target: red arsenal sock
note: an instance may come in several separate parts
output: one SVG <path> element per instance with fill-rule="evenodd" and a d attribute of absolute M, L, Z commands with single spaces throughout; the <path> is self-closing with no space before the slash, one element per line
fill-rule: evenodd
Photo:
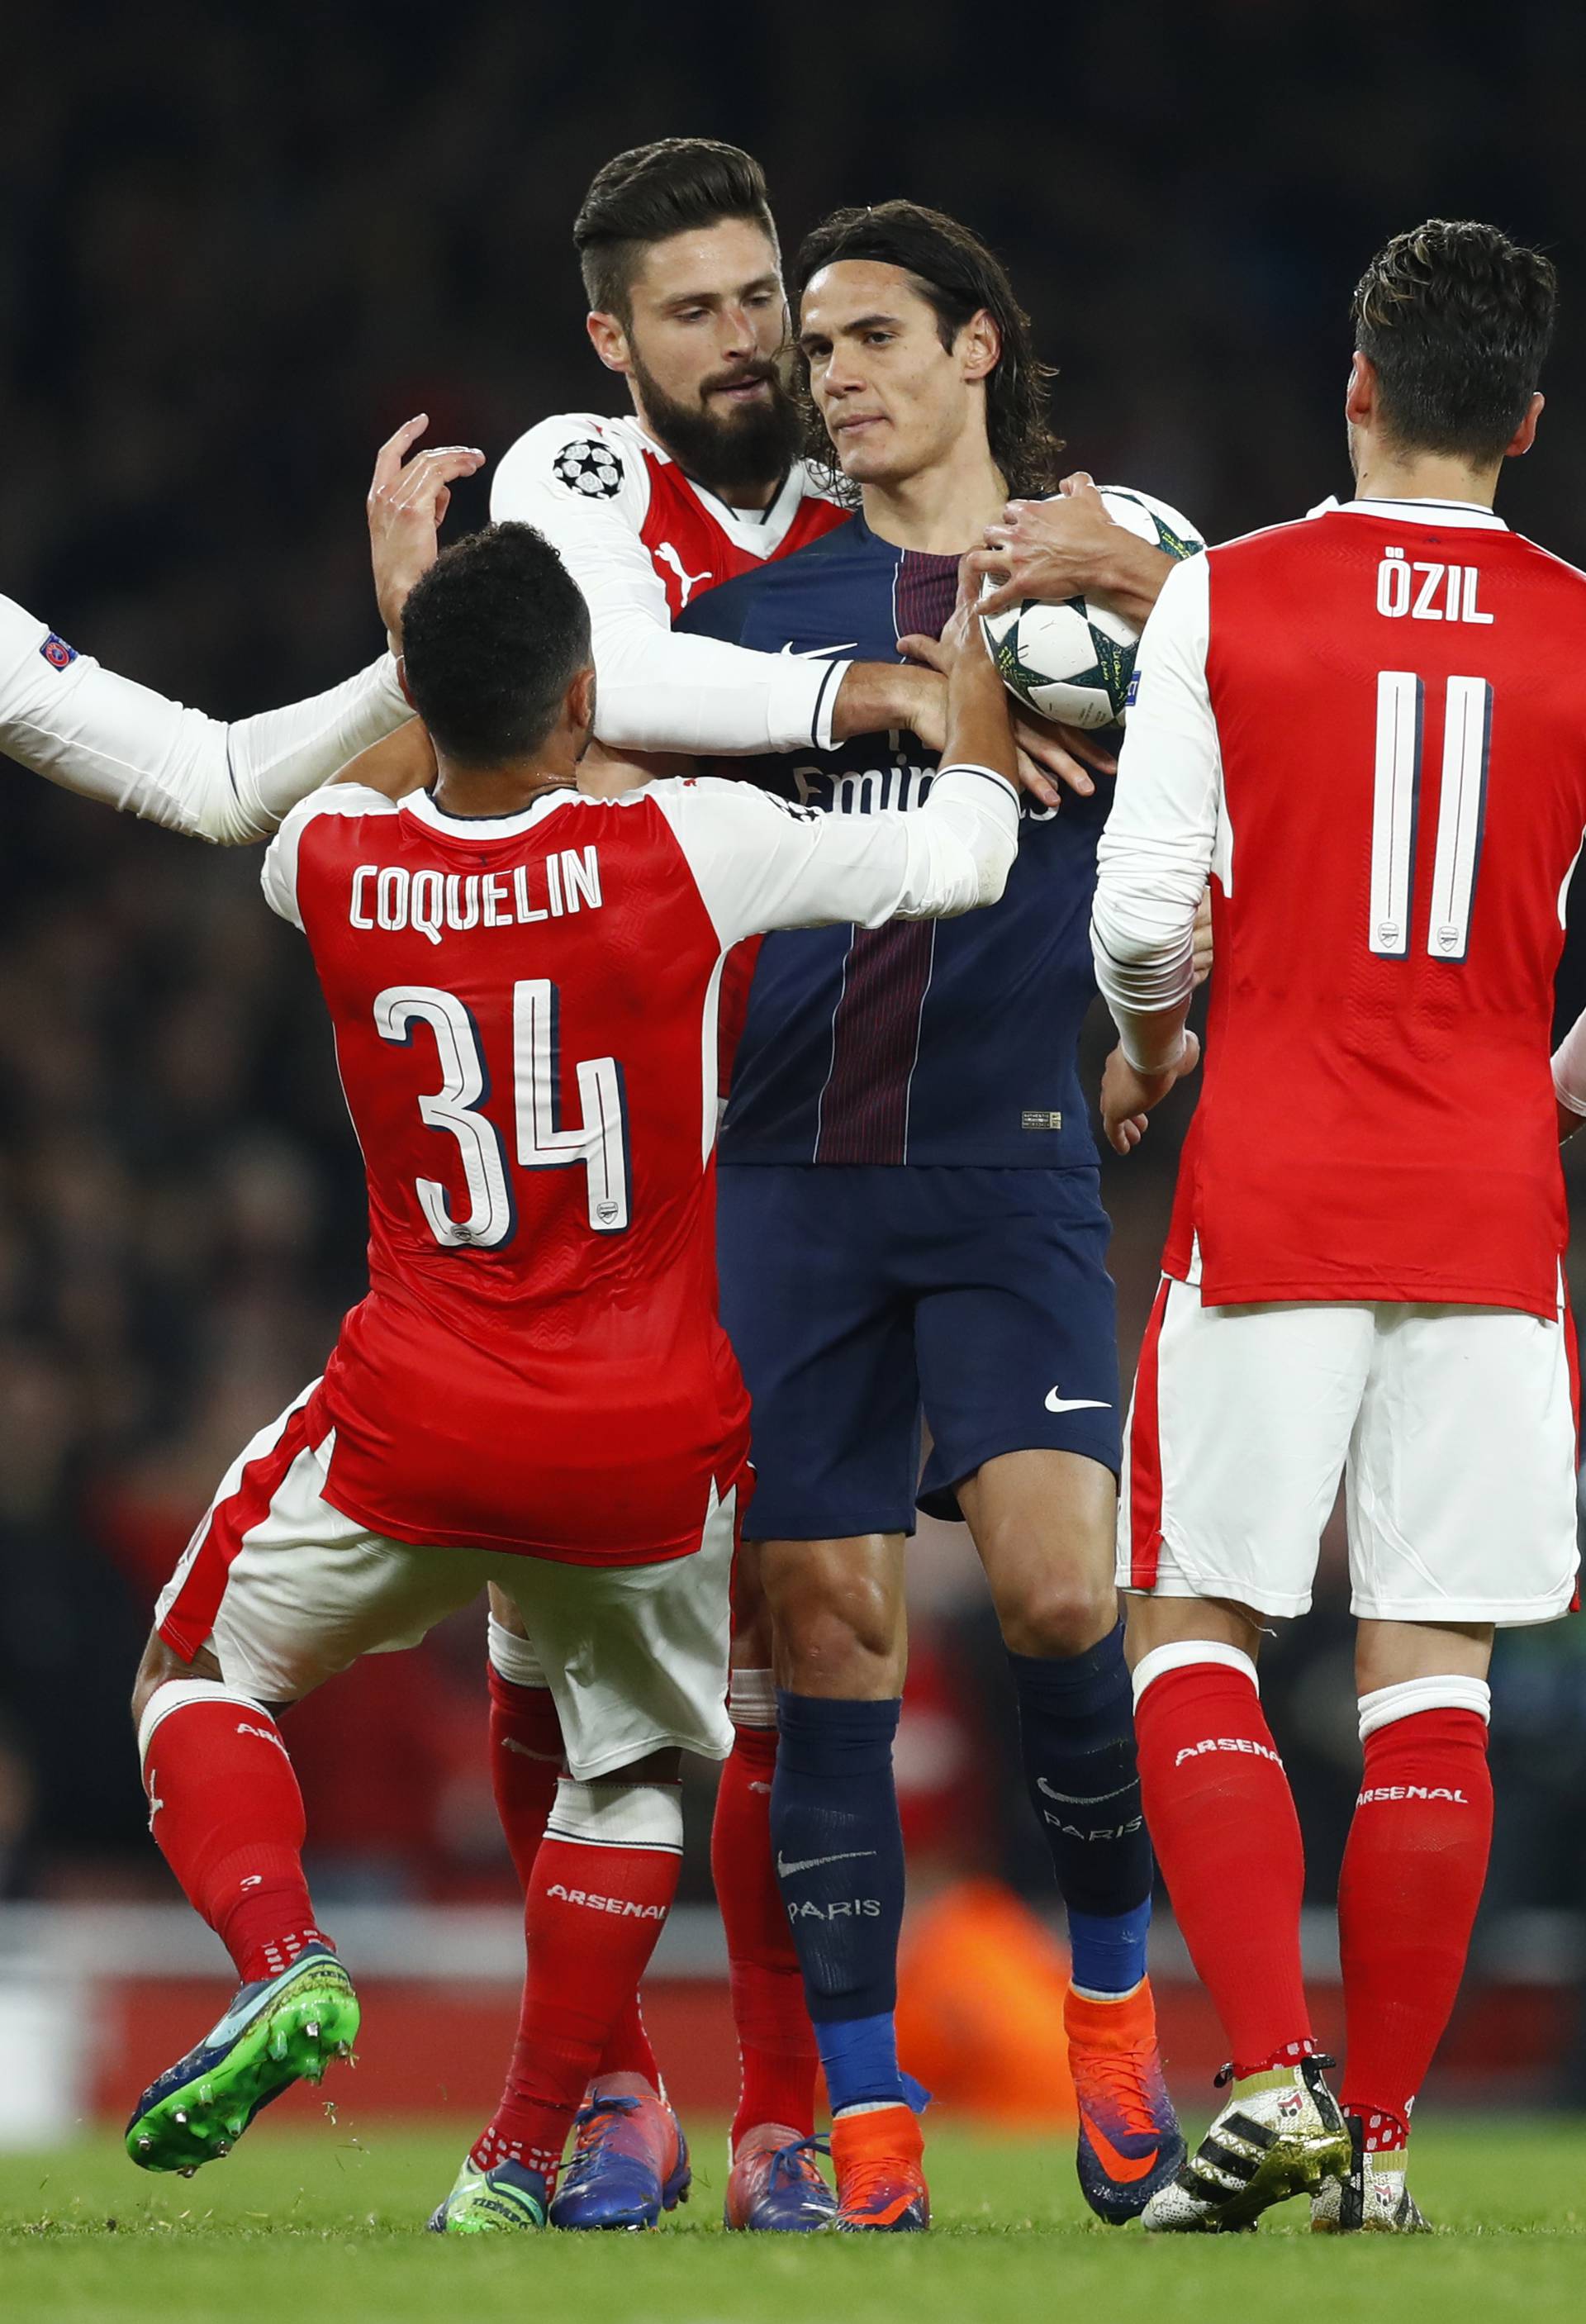
<path fill-rule="evenodd" d="M 564 1778 L 534 1867 L 526 1904 L 528 1969 L 517 2039 L 502 2102 L 471 2152 L 475 2166 L 485 2170 L 511 2157 L 554 2179 L 576 2112 L 603 2056 L 613 2019 L 638 1987 L 675 1895 L 680 1862 L 682 1822 L 679 1785 L 618 1782 L 585 1784 Z"/>
<path fill-rule="evenodd" d="M 817 2053 L 797 1953 L 775 1873 L 770 1824 L 770 1789 L 777 1757 L 776 1692 L 771 1672 L 736 1671 L 731 1681 L 730 1707 L 735 1731 L 734 1749 L 722 1770 L 712 1831 L 712 1874 L 727 1941 L 733 2008 L 741 2060 L 741 2095 L 731 2134 L 733 2148 L 747 2129 L 765 2123 L 783 2125 L 807 2137 L 813 2133 Z"/>
<path fill-rule="evenodd" d="M 1260 1708 L 1254 1662 L 1235 1648 L 1196 1640 L 1157 1648 L 1135 1670 L 1136 1724 L 1145 1817 L 1186 1946 L 1224 2025 L 1237 2077 L 1290 2062 L 1314 2051 L 1301 1968 L 1300 1917 L 1304 1884 L 1303 1844 L 1288 1783 Z"/>
<path fill-rule="evenodd" d="M 189 1900 L 226 1944 L 244 1984 L 275 1976 L 290 1966 L 309 1942 L 330 1942 L 318 1928 L 300 1857 L 306 1828 L 301 1794 L 281 1735 L 270 1714 L 252 1698 L 209 1683 L 172 1681 L 159 1686 L 146 1707 L 140 1729 L 140 1752 L 151 1808 L 151 1831 Z"/>
<path fill-rule="evenodd" d="M 1427 1678 L 1383 1688 L 1360 1699 L 1364 1773 L 1343 1859 L 1338 1900 L 1347 2034 L 1343 2105 L 1361 2117 L 1368 2150 L 1394 2151 L 1407 2143 L 1411 2106 L 1452 2010 L 1487 1869 L 1493 1819 L 1493 1794 L 1487 1757 L 1489 1692 L 1485 1683 L 1467 1678 Z"/>
<path fill-rule="evenodd" d="M 521 1887 L 527 1896 L 563 1764 L 562 1736 L 555 1703 L 529 1642 L 490 1618 L 490 1764 L 494 1801 Z M 640 2073 L 659 2091 L 662 2088 L 659 2070 L 643 2021 L 637 1991 L 623 2004 L 598 2066 L 596 2077 L 621 2070 Z"/>

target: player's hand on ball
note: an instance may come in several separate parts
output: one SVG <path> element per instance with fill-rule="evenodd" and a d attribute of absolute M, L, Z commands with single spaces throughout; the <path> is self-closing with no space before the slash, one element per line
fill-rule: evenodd
<path fill-rule="evenodd" d="M 456 446 L 430 448 L 404 462 L 405 456 L 428 425 L 428 414 L 420 413 L 399 429 L 379 451 L 366 503 L 376 595 L 392 652 L 401 655 L 401 616 L 410 591 L 438 554 L 438 531 L 449 506 L 451 482 L 475 475 L 484 464 L 484 454 L 476 448 Z"/>
<path fill-rule="evenodd" d="M 1089 474 L 1079 472 L 1062 480 L 1058 495 L 1049 499 L 1010 501 L 1000 521 L 986 529 L 986 547 L 969 558 L 978 588 L 989 576 L 995 586 L 978 603 L 982 614 L 993 614 L 1031 598 L 1056 603 L 1097 590 L 1104 595 L 1121 548 L 1131 539 L 1111 518 Z"/>
<path fill-rule="evenodd" d="M 1211 895 L 1209 886 L 1202 898 L 1194 920 L 1192 954 L 1194 984 L 1197 988 L 1206 981 L 1212 972 L 1213 958 Z"/>
<path fill-rule="evenodd" d="M 1055 812 L 1061 807 L 1061 783 L 1081 796 L 1091 796 L 1095 787 L 1084 762 L 1101 772 L 1114 772 L 1115 761 L 1092 737 L 1013 706 L 1010 700 L 1019 783 L 1041 805 Z M 949 677 L 962 656 L 973 648 L 984 659 L 989 672 L 995 673 L 982 622 L 975 558 L 972 552 L 961 564 L 958 600 L 939 640 L 916 633 L 899 639 L 900 651 Z"/>
<path fill-rule="evenodd" d="M 1120 1047 L 1115 1048 L 1107 1060 L 1102 1077 L 1101 1109 L 1104 1133 L 1115 1151 L 1124 1156 L 1139 1146 L 1146 1131 L 1148 1114 L 1178 1081 L 1195 1070 L 1201 1055 L 1198 1037 L 1185 1030 L 1181 1055 L 1174 1065 L 1159 1074 L 1140 1074 L 1126 1059 Z"/>

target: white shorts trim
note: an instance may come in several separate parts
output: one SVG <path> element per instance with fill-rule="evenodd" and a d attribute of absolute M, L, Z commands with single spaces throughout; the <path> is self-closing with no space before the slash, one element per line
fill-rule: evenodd
<path fill-rule="evenodd" d="M 1344 1480 L 1353 1611 L 1359 1618 L 1516 1627 L 1551 1620 L 1569 1609 L 1578 1572 L 1575 1419 L 1567 1309 L 1550 1323 L 1514 1310 L 1381 1303 L 1292 1303 L 1206 1308 L 1194 1286 L 1164 1280 L 1146 1338 L 1127 1432 L 1117 1573 L 1120 1588 L 1165 1596 L 1228 1599 L 1277 1618 L 1309 1609 L 1323 1529 Z"/>

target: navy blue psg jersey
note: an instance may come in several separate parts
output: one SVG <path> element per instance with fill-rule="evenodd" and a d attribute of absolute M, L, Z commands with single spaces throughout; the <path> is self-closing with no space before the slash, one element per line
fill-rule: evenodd
<path fill-rule="evenodd" d="M 1088 931 L 1097 845 L 1108 803 L 1065 794 L 1060 813 L 1025 798 L 1019 855 L 1000 903 L 955 919 L 773 933 L 758 953 L 718 1154 L 723 1164 L 939 1164 L 1074 1167 L 1097 1161 L 1075 1064 L 1079 1030 L 1095 989 Z M 768 651 L 896 661 L 900 635 L 941 632 L 956 598 L 957 558 L 899 549 L 879 540 L 857 516 L 810 546 L 708 591 L 687 606 L 675 626 Z M 719 768 L 806 805 L 844 815 L 916 806 L 927 796 L 937 761 L 911 733 L 860 737 L 827 752 L 724 761 Z"/>

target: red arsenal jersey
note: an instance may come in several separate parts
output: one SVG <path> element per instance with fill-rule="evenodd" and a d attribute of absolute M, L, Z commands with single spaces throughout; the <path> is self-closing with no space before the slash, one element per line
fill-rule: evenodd
<path fill-rule="evenodd" d="M 309 1411 L 309 1442 L 328 1446 L 327 1499 L 377 1533 L 419 1544 L 503 1549 L 587 1563 L 649 1562 L 697 1549 L 711 1498 L 745 1481 L 748 1397 L 716 1313 L 713 1184 L 719 991 L 726 954 L 746 936 L 768 928 L 959 912 L 999 891 L 1015 849 L 1016 796 L 995 774 L 944 775 L 920 810 L 852 819 L 806 812 L 738 782 L 664 782 L 610 801 L 558 789 L 508 818 L 454 818 L 420 793 L 395 804 L 355 784 L 327 786 L 292 812 L 265 859 L 266 898 L 308 936 L 334 1028 L 339 1073 L 365 1164 L 370 1209 L 370 1294 L 349 1317 Z"/>
<path fill-rule="evenodd" d="M 1554 1317 L 1567 1226 L 1548 1056 L 1565 890 L 1586 827 L 1586 576 L 1464 503 L 1359 502 L 1210 551 L 1202 579 L 1178 584 L 1164 634 L 1142 658 L 1140 704 L 1189 648 L 1175 632 L 1203 589 L 1203 701 L 1214 725 L 1213 965 L 1203 1088 L 1185 1155 L 1166 1262 L 1168 1273 L 1199 1280 L 1207 1305 L 1278 1299 L 1491 1304 Z M 1127 745 L 1120 791 L 1135 772 Z M 1148 716 L 1139 741 L 1154 752 Z"/>

